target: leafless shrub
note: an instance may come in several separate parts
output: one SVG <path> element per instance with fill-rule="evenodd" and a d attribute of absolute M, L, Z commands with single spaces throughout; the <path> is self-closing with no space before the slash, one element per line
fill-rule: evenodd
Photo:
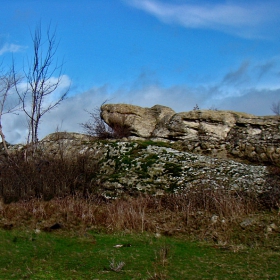
<path fill-rule="evenodd" d="M 149 227 L 146 221 L 146 216 L 145 218 L 147 206 L 151 198 L 147 196 L 148 197 L 140 197 L 136 199 L 130 198 L 123 200 L 117 200 L 113 203 L 107 205 L 106 209 L 107 215 L 106 223 L 109 229 L 114 230 L 127 230 L 142 231 L 140 232 L 146 231 Z"/>
<path fill-rule="evenodd" d="M 79 154 L 72 158 L 54 158 L 53 156 L 45 155 L 39 158 L 30 159 L 26 161 L 22 153 L 15 153 L 8 159 L 0 163 L 1 172 L 0 177 L 1 182 L 0 189 L 0 194 L 3 198 L 5 202 L 17 201 L 23 199 L 30 199 L 35 197 L 39 198 L 50 199 L 57 196 L 66 196 L 78 192 L 82 192 L 85 196 L 89 193 L 94 191 L 94 180 L 96 172 L 98 168 L 96 162 L 87 155 L 83 155 Z"/>
<path fill-rule="evenodd" d="M 100 107 L 96 107 L 93 111 L 94 112 L 88 112 L 90 116 L 90 118 L 86 123 L 82 123 L 80 124 L 83 129 L 85 133 L 91 136 L 96 137 L 100 139 L 104 139 L 113 138 L 113 133 L 114 133 L 113 129 L 108 126 L 101 117 L 101 111 Z"/>
<path fill-rule="evenodd" d="M 215 189 L 210 187 L 200 186 L 199 188 L 189 191 L 187 195 L 188 201 L 193 205 L 194 209 L 199 209 L 211 213 L 216 213 L 220 216 L 232 217 L 237 216 L 241 214 L 247 214 L 252 212 L 257 209 L 257 199 L 253 196 L 248 193 L 240 191 L 235 191 L 219 189 Z"/>
<path fill-rule="evenodd" d="M 55 157 L 44 154 L 26 161 L 23 154 L 19 152 L 7 159 L 0 160 L 0 197 L 4 200 L 0 205 L 0 213 L 2 218 L 0 225 L 5 221 L 11 221 L 15 226 L 25 223 L 30 225 L 43 227 L 55 222 L 62 224 L 65 229 L 78 228 L 92 228 L 109 232 L 121 231 L 132 232 L 150 232 L 171 235 L 185 233 L 198 239 L 228 242 L 235 233 L 234 227 L 238 227 L 244 216 L 250 215 L 262 210 L 271 209 L 273 205 L 279 209 L 279 168 L 273 167 L 270 172 L 275 176 L 271 185 L 278 181 L 274 188 L 268 188 L 266 193 L 260 194 L 242 191 L 234 191 L 213 187 L 206 184 L 190 188 L 175 194 L 167 194 L 159 196 L 140 195 L 136 197 L 125 196 L 114 200 L 107 200 L 102 195 L 102 186 L 97 188 L 95 178 L 98 167 L 94 161 L 86 154 L 78 154 L 70 159 L 64 155 Z M 163 266 L 167 264 L 170 251 L 168 247 L 162 247 L 157 253 L 157 260 Z M 150 277 L 161 277 L 158 272 Z M 165 279 L 163 278 L 150 278 L 154 279 Z"/>
<path fill-rule="evenodd" d="M 100 230 L 106 232 L 143 232 L 159 233 L 163 235 L 170 235 L 183 234 L 201 240 L 208 240 L 220 244 L 229 244 L 232 238 L 238 242 L 249 242 L 253 240 L 244 238 L 244 232 L 237 233 L 236 229 L 240 227 L 240 223 L 249 215 L 257 213 L 258 198 L 241 193 L 229 193 L 204 190 L 196 191 L 192 190 L 181 194 L 167 194 L 161 197 L 149 196 L 143 196 L 131 198 L 121 198 L 109 201 L 97 194 L 91 193 L 85 196 L 82 191 L 66 196 L 58 195 L 47 201 L 42 198 L 36 198 L 8 203 L 1 203 L 0 208 L 1 219 L 0 226 L 5 226 L 6 220 L 15 227 L 19 227 L 23 225 L 38 229 L 42 229 L 56 223 L 61 224 L 66 231 L 73 229 L 75 233 L 89 229 Z M 166 266 L 170 257 L 170 250 L 169 246 L 162 246 L 156 253 L 156 266 Z M 256 228 L 257 233 L 260 238 L 260 228 Z M 267 224 L 264 224 L 264 228 L 261 232 L 265 232 Z M 161 276 L 157 271 L 153 276 Z"/>
<path fill-rule="evenodd" d="M 110 230 L 156 231 L 157 227 L 167 226 L 165 230 L 168 230 L 168 220 L 178 221 L 184 219 L 184 224 L 189 225 L 196 222 L 198 212 L 204 213 L 208 217 L 215 214 L 221 217 L 229 217 L 232 219 L 241 215 L 245 215 L 254 212 L 255 208 L 244 198 L 240 195 L 228 195 L 206 192 L 196 192 L 178 195 L 166 195 L 162 197 L 158 197 L 144 196 L 136 198 L 123 199 L 119 199 L 110 202 L 102 199 L 99 195 L 89 194 L 85 201 L 83 194 L 77 191 L 75 195 L 55 198 L 49 201 L 48 205 L 53 204 L 57 204 L 56 209 L 64 209 L 63 211 L 75 212 L 78 218 L 84 221 L 88 220 L 92 221 L 90 213 L 96 213 L 94 220 L 100 225 L 105 227 Z M 95 207 L 91 209 L 92 202 L 100 207 L 100 211 L 102 218 L 97 218 L 99 212 Z M 35 208 L 39 206 L 40 197 L 36 201 L 30 202 Z M 151 213 L 155 213 L 154 220 L 151 217 Z"/>
<path fill-rule="evenodd" d="M 117 118 L 114 120 L 114 124 L 112 127 L 108 126 L 102 118 L 101 115 L 101 105 L 100 107 L 96 107 L 93 111 L 94 112 L 88 112 L 90 116 L 90 118 L 87 122 L 83 123 L 80 124 L 83 129 L 85 133 L 91 136 L 96 137 L 100 139 L 108 139 L 112 138 L 117 139 L 130 136 L 130 129 L 126 124 L 126 116 L 124 115 L 121 117 Z"/>
<path fill-rule="evenodd" d="M 276 102 L 273 102 L 271 106 L 271 110 L 275 115 L 279 116 L 280 114 L 280 101 Z"/>
<path fill-rule="evenodd" d="M 214 105 L 212 105 L 209 109 L 209 110 L 214 111 L 218 111 L 218 108 Z"/>
<path fill-rule="evenodd" d="M 214 111 L 218 111 L 218 108 L 214 105 L 212 105 L 208 110 Z M 196 104 L 193 109 L 193 111 L 197 111 L 200 110 L 200 106 L 199 108 L 198 104 Z"/>
<path fill-rule="evenodd" d="M 201 110 L 200 109 L 199 107 L 198 104 L 196 104 L 193 109 L 193 111 Z"/>

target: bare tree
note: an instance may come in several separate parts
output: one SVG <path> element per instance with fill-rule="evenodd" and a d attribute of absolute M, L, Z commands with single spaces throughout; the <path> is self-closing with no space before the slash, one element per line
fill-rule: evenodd
<path fill-rule="evenodd" d="M 33 35 L 31 35 L 33 44 L 33 52 L 34 52 L 32 61 L 28 60 L 28 65 L 24 69 L 24 76 L 26 84 L 25 90 L 16 89 L 21 102 L 23 110 L 27 117 L 29 130 L 28 143 L 32 143 L 33 151 L 38 141 L 38 134 L 39 124 L 43 116 L 61 103 L 66 98 L 69 88 L 61 93 L 57 98 L 54 95 L 62 81 L 62 69 L 63 63 L 59 64 L 56 58 L 56 54 L 58 46 L 56 39 L 56 31 L 51 32 L 51 26 L 48 27 L 45 38 L 43 38 L 41 30 L 41 23 L 36 28 Z"/>
<path fill-rule="evenodd" d="M 14 67 L 10 67 L 12 68 L 7 71 L 1 71 L 0 78 L 0 135 L 6 153 L 9 154 L 9 153 L 6 142 L 4 132 L 3 134 L 2 117 L 3 115 L 9 113 L 14 113 L 18 110 L 20 109 L 18 100 L 8 100 L 15 91 L 13 92 L 20 80 L 20 77 L 16 76 L 14 72 Z"/>
<path fill-rule="evenodd" d="M 280 114 L 280 101 L 276 102 L 273 102 L 271 106 L 271 109 L 274 114 L 279 116 Z"/>

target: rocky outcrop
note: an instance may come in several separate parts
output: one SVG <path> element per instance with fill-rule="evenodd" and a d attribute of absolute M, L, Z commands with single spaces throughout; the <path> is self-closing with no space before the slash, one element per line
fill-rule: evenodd
<path fill-rule="evenodd" d="M 221 157 L 244 159 L 254 162 L 276 164 L 280 163 L 280 116 L 267 116 L 261 117 L 238 112 L 226 111 L 202 110 L 196 110 L 188 112 L 176 113 L 170 108 L 158 105 L 151 108 L 144 108 L 137 106 L 122 104 L 107 104 L 102 106 L 101 111 L 102 117 L 109 126 L 113 126 L 117 121 L 121 119 L 125 125 L 131 128 L 132 135 L 146 138 L 176 141 L 180 142 L 186 151 Z"/>
<path fill-rule="evenodd" d="M 85 135 L 74 133 L 56 133 L 48 136 L 40 141 L 41 149 L 45 153 L 50 153 L 55 156 L 73 156 L 81 154 L 91 158 L 97 162 L 98 170 L 96 170 L 96 177 L 93 179 L 95 188 L 105 197 L 110 198 L 114 198 L 124 195 L 132 195 L 143 193 L 161 195 L 166 192 L 177 193 L 191 188 L 210 189 L 221 189 L 232 192 L 239 191 L 249 192 L 256 195 L 270 190 L 276 187 L 275 181 L 277 181 L 278 175 L 274 178 L 270 171 L 269 167 L 259 165 L 259 166 L 235 162 L 236 161 L 215 158 L 177 150 L 169 143 L 149 141 L 122 141 L 118 140 L 102 141 L 95 140 Z"/>

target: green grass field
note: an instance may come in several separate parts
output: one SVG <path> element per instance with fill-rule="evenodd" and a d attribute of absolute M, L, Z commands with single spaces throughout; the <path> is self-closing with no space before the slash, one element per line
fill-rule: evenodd
<path fill-rule="evenodd" d="M 123 234 L 119 233 L 109 234 L 89 232 L 79 233 L 68 232 L 61 230 L 53 232 L 37 232 L 25 230 L 6 230 L 0 229 L 0 279 L 138 279 L 280 279 L 280 251 L 275 248 L 251 248 L 243 246 L 233 246 L 223 247 L 191 241 L 185 236 L 176 237 L 156 236 L 148 233 L 136 234 Z M 114 245 L 125 245 L 120 248 L 115 248 Z"/>

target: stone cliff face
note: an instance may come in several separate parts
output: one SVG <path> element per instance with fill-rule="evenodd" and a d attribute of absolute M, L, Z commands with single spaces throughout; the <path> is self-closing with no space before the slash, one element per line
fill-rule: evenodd
<path fill-rule="evenodd" d="M 113 126 L 121 119 L 124 124 L 131 128 L 132 135 L 138 137 L 163 140 L 179 141 L 186 151 L 209 155 L 217 157 L 245 159 L 254 162 L 276 164 L 280 163 L 280 116 L 269 116 L 261 117 L 237 112 L 227 111 L 197 110 L 188 112 L 176 113 L 171 109 L 167 107 L 158 105 L 148 108 L 124 104 L 104 104 L 101 109 L 101 115 L 104 120 L 109 126 Z"/>

